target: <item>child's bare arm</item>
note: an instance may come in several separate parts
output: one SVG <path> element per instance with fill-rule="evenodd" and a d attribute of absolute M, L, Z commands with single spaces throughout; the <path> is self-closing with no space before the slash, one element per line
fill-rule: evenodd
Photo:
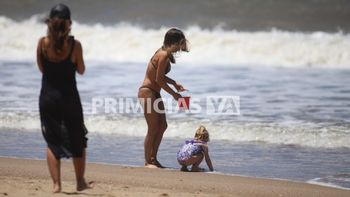
<path fill-rule="evenodd" d="M 209 153 L 208 146 L 203 146 L 204 150 L 205 159 L 210 171 L 214 171 L 214 169 L 210 158 Z"/>

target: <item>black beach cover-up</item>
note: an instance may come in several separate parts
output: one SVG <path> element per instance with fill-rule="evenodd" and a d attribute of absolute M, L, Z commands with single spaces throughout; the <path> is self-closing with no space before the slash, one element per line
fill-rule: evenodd
<path fill-rule="evenodd" d="M 48 147 L 55 155 L 56 159 L 73 157 L 83 157 L 83 149 L 87 147 L 87 137 L 86 139 L 87 130 L 84 124 L 83 112 L 79 94 L 76 85 L 75 72 L 76 74 L 76 65 L 71 61 L 71 57 L 75 42 L 74 37 L 70 37 L 70 41 L 71 45 L 69 55 L 63 60 L 58 62 L 52 61 L 47 58 L 47 54 L 42 49 L 42 43 L 43 39 L 40 40 L 40 56 L 43 66 L 42 85 L 39 100 L 39 104 L 42 133 L 47 143 Z"/>

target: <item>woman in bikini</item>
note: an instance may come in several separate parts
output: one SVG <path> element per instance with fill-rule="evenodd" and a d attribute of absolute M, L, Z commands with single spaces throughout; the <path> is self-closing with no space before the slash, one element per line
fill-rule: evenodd
<path fill-rule="evenodd" d="M 177 100 L 182 97 L 178 92 L 184 91 L 185 90 L 182 85 L 165 75 L 171 71 L 171 63 L 175 63 L 174 53 L 182 51 L 188 52 L 187 41 L 182 31 L 176 28 L 172 28 L 165 34 L 163 46 L 155 52 L 148 65 L 142 86 L 139 88 L 138 97 L 144 109 L 144 115 L 147 123 L 148 129 L 144 142 L 145 166 L 152 168 L 162 168 L 162 166 L 157 159 L 157 153 L 164 133 L 167 128 L 167 123 L 164 108 L 164 104 L 161 98 L 160 92 L 162 88 Z M 173 85 L 177 91 L 176 93 L 169 85 L 169 84 Z"/>

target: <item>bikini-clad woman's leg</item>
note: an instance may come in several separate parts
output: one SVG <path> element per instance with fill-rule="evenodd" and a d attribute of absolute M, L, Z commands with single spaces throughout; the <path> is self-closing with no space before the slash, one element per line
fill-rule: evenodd
<path fill-rule="evenodd" d="M 159 162 L 156 157 L 159 149 L 159 147 L 161 143 L 163 136 L 164 133 L 167 128 L 167 124 L 166 117 L 164 109 L 165 109 L 163 101 L 160 101 L 158 105 L 160 110 L 161 110 L 158 114 L 159 129 L 159 133 L 156 136 L 154 147 L 155 163 L 158 167 L 163 168 L 163 167 Z M 162 97 L 158 98 L 161 99 L 161 98 Z"/>
<path fill-rule="evenodd" d="M 154 103 L 156 98 L 152 91 L 146 88 L 140 88 L 138 96 L 139 98 L 144 110 L 144 115 L 147 123 L 148 129 L 147 134 L 145 138 L 144 145 L 145 161 L 145 165 L 149 167 L 157 167 L 156 165 L 152 164 L 152 161 L 156 160 L 155 159 L 155 155 L 154 146 L 156 138 L 159 132 L 159 114 L 155 111 L 153 107 L 153 103 Z"/>
<path fill-rule="evenodd" d="M 158 114 L 152 113 L 147 113 L 149 114 L 145 114 L 145 116 L 148 127 L 147 135 L 146 135 L 144 144 L 145 152 L 145 161 L 146 165 L 151 165 L 150 168 L 153 165 L 155 165 L 154 162 L 156 159 L 156 150 L 154 149 L 156 141 L 156 139 L 159 134 L 159 125 L 158 127 L 159 121 Z"/>

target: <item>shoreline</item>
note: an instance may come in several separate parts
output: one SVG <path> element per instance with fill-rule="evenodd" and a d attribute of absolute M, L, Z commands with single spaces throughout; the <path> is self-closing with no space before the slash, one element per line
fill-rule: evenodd
<path fill-rule="evenodd" d="M 71 161 L 62 160 L 62 192 L 56 196 L 71 194 L 80 194 L 104 196 L 203 196 L 304 196 L 350 196 L 349 190 L 323 186 L 309 183 L 280 180 L 246 177 L 237 175 L 210 173 L 197 173 L 181 172 L 176 170 L 150 169 L 142 167 L 135 167 L 110 164 L 105 164 L 87 163 L 86 172 L 86 180 L 95 182 L 94 188 L 80 192 L 75 192 L 75 182 L 73 166 Z M 52 184 L 45 160 L 24 159 L 4 157 L 0 157 L 0 195 L 17 196 L 21 196 L 30 194 L 34 196 L 52 196 L 51 190 Z"/>
<path fill-rule="evenodd" d="M 256 177 L 247 175 L 235 174 L 226 173 L 222 172 L 215 171 L 213 172 L 208 171 L 202 173 L 209 174 L 226 176 L 239 177 L 253 179 L 261 179 L 275 181 L 284 181 L 303 184 L 317 185 L 318 186 L 326 187 L 343 190 L 348 191 L 350 191 L 350 188 L 343 187 L 336 185 L 329 184 L 320 182 L 316 182 L 314 179 L 306 180 L 308 181 L 289 180 L 291 179 L 276 178 Z M 133 165 L 121 164 L 117 164 L 102 162 L 87 162 L 87 166 L 89 164 L 100 165 L 104 166 L 105 165 L 110 166 L 114 166 L 124 168 L 122 167 L 131 168 L 144 168 L 143 166 Z M 38 161 L 42 161 L 46 162 L 46 160 L 44 159 L 37 159 L 21 157 L 9 156 L 0 156 L 0 162 L 2 158 L 7 159 L 29 160 Z M 180 169 L 173 168 L 169 167 L 165 167 L 167 168 L 161 170 L 175 171 L 176 172 L 180 170 Z M 70 159 L 62 159 L 61 161 L 65 162 L 69 162 Z"/>

